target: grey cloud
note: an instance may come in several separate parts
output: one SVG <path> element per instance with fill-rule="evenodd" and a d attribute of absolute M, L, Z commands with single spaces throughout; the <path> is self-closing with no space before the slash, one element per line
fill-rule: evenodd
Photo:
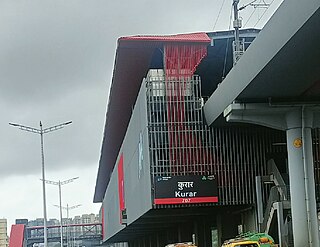
<path fill-rule="evenodd" d="M 16 217 L 42 217 L 41 190 L 39 180 L 41 172 L 40 136 L 8 126 L 10 121 L 38 128 L 40 119 L 46 128 L 72 119 L 73 124 L 56 132 L 46 134 L 44 138 L 46 177 L 50 179 L 67 179 L 74 176 L 81 176 L 78 182 L 65 189 L 66 202 L 84 205 L 78 212 L 91 212 L 90 206 L 85 206 L 85 201 L 91 206 L 104 126 L 106 109 L 117 41 L 119 36 L 146 34 L 169 34 L 204 31 L 211 31 L 218 15 L 220 7 L 224 0 L 165 0 L 159 1 L 144 0 L 0 0 L 0 164 L 0 198 L 8 198 L 10 202 L 0 203 L 1 216 L 8 217 L 11 225 Z M 231 1 L 226 0 L 215 30 L 225 30 L 229 28 L 230 19 Z M 48 204 L 52 203 L 57 204 L 57 189 L 48 187 Z M 48 216 L 53 217 L 58 210 L 48 205 Z M 240 14 L 249 16 L 252 10 L 248 9 Z M 247 27 L 257 20 L 252 18 Z M 270 17 L 271 12 L 267 12 L 266 18 Z M 283 0 L 275 0 L 278 4 Z"/>

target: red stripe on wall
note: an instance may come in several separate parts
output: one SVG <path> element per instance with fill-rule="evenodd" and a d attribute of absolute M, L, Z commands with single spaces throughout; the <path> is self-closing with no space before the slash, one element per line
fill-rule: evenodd
<path fill-rule="evenodd" d="M 119 214 L 120 220 L 120 224 L 122 224 L 122 211 L 126 210 L 125 209 L 124 186 L 124 177 L 123 160 L 123 153 L 122 153 L 119 160 L 118 165 L 118 184 L 119 202 L 119 208 L 120 216 Z"/>
<path fill-rule="evenodd" d="M 158 205 L 169 204 L 183 204 L 202 203 L 213 203 L 218 202 L 218 197 L 198 197 L 196 198 L 168 198 L 154 199 L 154 204 Z"/>
<path fill-rule="evenodd" d="M 121 154 L 118 164 L 118 182 L 119 200 L 119 205 L 120 211 L 123 211 L 125 208 L 124 191 L 124 178 L 123 161 L 123 154 Z"/>

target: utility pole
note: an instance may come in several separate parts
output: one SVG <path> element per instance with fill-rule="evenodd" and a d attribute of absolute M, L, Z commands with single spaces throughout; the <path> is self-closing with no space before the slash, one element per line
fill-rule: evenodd
<path fill-rule="evenodd" d="M 239 17 L 239 10 L 238 8 L 239 0 L 233 0 L 234 19 L 233 22 L 234 31 L 234 35 L 235 39 L 233 45 L 233 60 L 234 66 L 240 58 L 244 51 L 244 47 L 242 43 L 241 41 L 240 43 L 239 31 L 242 26 L 242 21 Z"/>
<path fill-rule="evenodd" d="M 235 30 L 234 34 L 235 38 L 236 50 L 239 50 L 240 48 L 239 44 L 240 40 L 239 35 L 239 29 L 241 28 L 242 24 L 240 19 L 239 18 L 239 13 L 238 6 L 239 0 L 233 0 L 234 17 L 233 26 Z"/>
<path fill-rule="evenodd" d="M 233 65 L 235 65 L 238 61 L 245 51 L 245 46 L 244 41 L 240 41 L 240 35 L 239 33 L 242 26 L 242 20 L 239 16 L 239 12 L 249 6 L 251 6 L 255 8 L 266 8 L 271 5 L 264 2 L 262 3 L 255 3 L 259 0 L 253 0 L 247 4 L 242 6 L 243 7 L 238 8 L 238 3 L 239 5 L 240 0 L 233 0 L 233 6 L 234 18 L 233 22 L 234 32 L 234 37 L 235 39 L 233 43 Z"/>

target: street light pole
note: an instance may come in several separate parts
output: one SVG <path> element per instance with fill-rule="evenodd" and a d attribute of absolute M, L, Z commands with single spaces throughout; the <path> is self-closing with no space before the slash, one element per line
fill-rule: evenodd
<path fill-rule="evenodd" d="M 69 233 L 68 229 L 69 227 L 69 210 L 71 210 L 79 207 L 83 205 L 80 204 L 69 207 L 68 203 L 67 206 L 68 207 L 61 206 L 61 203 L 59 207 L 59 205 L 53 205 L 60 208 L 60 210 L 65 209 L 67 212 L 66 230 L 67 246 L 68 247 L 69 245 L 68 237 Z"/>
<path fill-rule="evenodd" d="M 42 180 L 43 200 L 43 207 L 44 227 L 44 247 L 48 247 L 47 228 L 47 219 L 46 200 L 45 179 L 45 174 L 44 155 L 43 134 L 58 130 L 66 126 L 67 125 L 72 123 L 72 121 L 67 122 L 43 129 L 42 123 L 40 120 L 40 129 L 35 128 L 22 125 L 14 123 L 10 123 L 8 124 L 14 127 L 17 127 L 22 130 L 38 134 L 40 134 L 41 144 L 41 161 L 42 167 L 41 165 L 42 171 Z"/>
<path fill-rule="evenodd" d="M 45 179 L 45 174 L 44 159 L 44 155 L 43 138 L 43 127 L 41 121 L 40 122 L 40 128 L 41 146 L 41 155 L 42 167 L 41 165 L 42 171 L 42 176 L 43 182 L 42 180 L 43 196 L 43 205 L 44 223 L 44 247 L 46 247 L 48 246 L 47 233 L 47 218 L 46 201 L 46 196 Z"/>
<path fill-rule="evenodd" d="M 61 187 L 61 183 L 59 179 L 59 185 L 58 183 L 59 189 L 59 201 L 60 209 L 59 207 L 60 215 L 60 229 L 61 233 L 60 231 L 61 237 L 61 247 L 63 247 L 63 226 L 62 217 L 63 219 L 62 214 L 62 202 Z"/>
<path fill-rule="evenodd" d="M 59 189 L 59 199 L 60 217 L 60 237 L 61 247 L 63 247 L 63 225 L 62 218 L 63 220 L 62 213 L 62 199 L 61 186 L 66 184 L 70 183 L 79 178 L 80 177 L 75 177 L 70 179 L 62 181 L 59 180 L 58 182 L 49 180 L 45 180 L 45 181 L 47 184 L 58 185 Z"/>

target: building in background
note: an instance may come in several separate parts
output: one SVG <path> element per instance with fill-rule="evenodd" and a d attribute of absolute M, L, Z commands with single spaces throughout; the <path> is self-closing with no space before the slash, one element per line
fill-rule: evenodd
<path fill-rule="evenodd" d="M 28 219 L 16 219 L 15 221 L 15 225 L 16 224 L 28 225 Z"/>
<path fill-rule="evenodd" d="M 7 227 L 7 219 L 0 219 L 0 247 L 6 247 L 8 246 L 8 242 Z"/>
<path fill-rule="evenodd" d="M 84 214 L 80 216 L 71 217 L 67 218 L 63 218 L 62 222 L 63 228 L 63 232 L 64 246 L 72 247 L 75 246 L 95 246 L 99 244 L 101 240 L 101 224 L 99 220 L 99 215 L 91 213 L 92 214 Z M 27 245 L 33 244 L 41 246 L 43 239 L 43 218 L 38 218 L 34 220 L 22 219 L 16 219 L 16 224 L 21 224 L 26 226 L 25 238 Z M 60 246 L 60 239 L 61 235 L 60 232 L 61 228 L 60 225 L 60 221 L 56 219 L 49 219 L 47 223 L 48 231 L 48 241 L 49 247 Z"/>
<path fill-rule="evenodd" d="M 83 214 L 81 217 L 82 224 L 93 223 L 98 223 L 99 221 L 99 215 L 93 214 L 93 213 L 91 214 Z"/>

